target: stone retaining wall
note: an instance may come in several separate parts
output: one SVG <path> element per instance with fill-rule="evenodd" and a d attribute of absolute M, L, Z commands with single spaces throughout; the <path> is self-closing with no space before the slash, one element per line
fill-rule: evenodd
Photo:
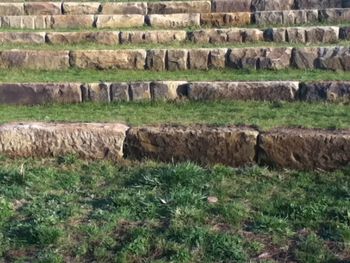
<path fill-rule="evenodd" d="M 174 49 L 156 49 L 146 50 L 142 49 L 108 50 L 86 50 L 64 51 L 28 50 L 6 50 L 0 51 L 0 68 L 42 69 L 49 70 L 61 70 L 71 68 L 104 70 L 105 69 L 117 69 L 144 70 L 162 71 L 166 70 L 170 71 L 199 69 L 203 70 L 228 68 L 239 69 L 268 69 L 275 70 L 291 68 L 302 69 L 317 69 L 350 71 L 350 65 L 349 61 L 350 53 L 350 47 L 336 47 L 313 48 L 311 47 L 300 48 L 282 47 L 275 47 L 263 48 L 259 47 L 243 48 L 234 48 L 230 49 L 224 48 Z"/>
<path fill-rule="evenodd" d="M 136 82 L 128 83 L 124 82 L 114 83 L 90 83 L 86 84 L 72 83 L 52 83 L 48 84 L 40 83 L 32 83 L 22 84 L 18 83 L 0 84 L 0 104 L 31 105 L 51 103 L 78 103 L 90 101 L 107 103 L 110 102 L 131 101 L 148 100 L 182 100 L 186 99 L 195 101 L 232 100 L 282 101 L 313 101 L 346 102 L 350 102 L 350 82 L 343 81 L 325 82 L 313 82 L 305 83 L 289 81 L 217 82 L 197 82 L 175 81 L 154 81 L 152 82 Z"/>
<path fill-rule="evenodd" d="M 184 13 L 162 14 L 151 14 L 147 15 L 139 14 L 100 14 L 96 15 L 88 14 L 48 14 L 44 13 L 39 15 L 8 15 L 7 11 L 0 15 L 0 28 L 35 29 L 77 29 L 108 28 L 113 29 L 149 26 L 157 28 L 179 28 L 199 26 L 219 27 L 238 26 L 242 26 L 251 24 L 262 25 L 283 25 L 325 23 L 323 22 L 334 23 L 347 23 L 350 19 L 350 8 L 322 9 L 300 10 L 274 11 L 244 12 L 203 13 Z"/>
<path fill-rule="evenodd" d="M 5 44 L 69 44 L 90 43 L 108 45 L 141 44 L 163 44 L 175 42 L 191 42 L 201 44 L 205 44 L 209 43 L 216 44 L 225 44 L 251 43 L 264 41 L 268 42 L 285 43 L 311 44 L 326 43 L 336 43 L 342 40 L 350 40 L 350 27 L 322 26 L 314 26 L 310 27 L 298 27 L 276 28 L 259 29 L 247 28 L 207 29 L 194 30 L 190 31 L 180 30 L 121 31 L 104 31 L 58 32 L 0 32 L 0 43 Z"/>
<path fill-rule="evenodd" d="M 268 165 L 273 167 L 306 170 L 320 169 L 325 170 L 334 170 L 350 165 L 350 130 L 335 131 L 327 130 L 301 129 L 289 129 L 283 128 L 265 132 L 260 132 L 254 128 L 230 126 L 222 127 L 196 125 L 187 127 L 183 126 L 154 126 L 134 127 L 130 128 L 123 124 L 107 123 L 81 123 L 14 123 L 10 124 L 0 125 L 0 154 L 16 157 L 58 157 L 63 155 L 72 154 L 89 159 L 107 159 L 117 160 L 123 158 L 134 160 L 151 160 L 167 162 L 177 162 L 190 161 L 204 165 L 222 164 L 237 167 L 256 165 Z"/>

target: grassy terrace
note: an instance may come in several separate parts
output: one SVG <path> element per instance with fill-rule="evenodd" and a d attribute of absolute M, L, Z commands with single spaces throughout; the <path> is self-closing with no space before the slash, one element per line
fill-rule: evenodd
<path fill-rule="evenodd" d="M 203 71 L 199 70 L 173 71 L 175 72 L 166 71 L 160 72 L 129 70 L 105 70 L 101 71 L 86 69 L 82 70 L 78 69 L 63 70 L 59 71 L 31 70 L 11 69 L 0 69 L 0 82 L 5 83 L 28 82 L 93 82 L 104 81 L 108 82 L 139 81 L 181 80 L 192 81 L 294 81 L 305 81 L 303 82 L 336 80 L 343 81 L 350 81 L 350 73 L 340 71 L 336 72 L 321 70 L 304 70 L 290 69 L 274 71 L 275 70 L 236 70 L 232 69 L 212 70 Z"/>
<path fill-rule="evenodd" d="M 141 164 L 115 164 L 108 162 L 84 162 L 69 156 L 51 160 L 10 160 L 0 157 L 0 256 L 7 262 L 180 262 L 255 262 L 260 255 L 262 262 L 350 262 L 350 223 L 349 219 L 350 195 L 350 169 L 330 173 L 316 172 L 274 171 L 262 168 L 233 169 L 221 166 L 202 168 L 192 164 L 168 165 L 151 163 Z"/>
<path fill-rule="evenodd" d="M 284 126 L 293 127 L 298 126 L 312 128 L 335 128 L 339 129 L 346 128 L 350 128 L 350 105 L 318 103 L 279 103 L 257 102 L 179 102 L 175 103 L 157 102 L 131 102 L 129 103 L 122 103 L 100 104 L 88 103 L 72 105 L 49 105 L 29 107 L 23 106 L 0 106 L 0 123 L 16 121 L 41 121 L 96 122 L 121 122 L 133 125 L 156 124 L 164 123 L 171 124 L 191 124 L 198 123 L 222 125 L 232 124 L 241 125 L 254 125 L 265 130 L 277 127 Z"/>

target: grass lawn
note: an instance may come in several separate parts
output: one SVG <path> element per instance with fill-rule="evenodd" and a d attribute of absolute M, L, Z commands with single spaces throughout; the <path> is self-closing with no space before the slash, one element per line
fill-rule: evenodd
<path fill-rule="evenodd" d="M 159 102 L 138 102 L 101 104 L 95 103 L 89 103 L 65 105 L 54 104 L 29 107 L 27 106 L 12 106 L 0 105 L 0 123 L 16 121 L 52 121 L 85 122 L 120 122 L 132 125 L 157 124 L 163 123 L 180 124 L 193 124 L 195 123 L 225 125 L 229 124 L 244 125 L 253 125 L 263 129 L 269 129 L 284 126 L 293 127 L 300 126 L 310 128 L 350 128 L 350 106 L 341 104 L 317 103 L 303 103 L 299 102 L 291 103 L 280 103 L 258 102 L 249 101 L 245 102 L 239 101 L 235 102 L 224 101 L 220 102 L 179 102 L 175 103 Z"/>
<path fill-rule="evenodd" d="M 234 169 L 222 166 L 204 168 L 191 164 L 168 165 L 152 163 L 136 164 L 132 163 L 116 164 L 109 162 L 87 162 L 69 156 L 51 160 L 32 160 L 28 159 L 10 160 L 0 157 L 0 256 L 7 262 L 199 262 L 248 262 L 250 258 L 254 263 L 260 255 L 263 262 L 350 262 L 350 169 L 330 173 L 316 172 L 276 171 L 256 167 L 241 169 Z"/>
<path fill-rule="evenodd" d="M 182 80 L 191 81 L 302 81 L 306 82 L 317 81 L 330 81 L 334 80 L 345 81 L 350 81 L 350 73 L 341 71 L 313 70 L 286 69 L 282 70 L 239 70 L 235 69 L 209 70 L 197 70 L 167 71 L 157 72 L 145 70 L 105 70 L 75 69 L 53 71 L 41 70 L 0 69 L 0 83 L 35 82 L 97 82 L 101 81 L 112 82 L 120 82 L 127 81 L 131 82 L 138 81 Z"/>

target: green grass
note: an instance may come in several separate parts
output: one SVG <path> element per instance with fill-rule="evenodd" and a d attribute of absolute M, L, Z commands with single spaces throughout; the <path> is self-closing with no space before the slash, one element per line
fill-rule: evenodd
<path fill-rule="evenodd" d="M 181 42 L 174 41 L 166 44 L 133 44 L 111 45 L 97 44 L 91 43 L 69 44 L 20 44 L 22 45 L 14 44 L 1 44 L 0 51 L 5 50 L 17 49 L 38 50 L 63 50 L 67 51 L 78 50 L 110 50 L 133 49 L 169 49 L 173 48 L 184 49 L 209 48 L 244 48 L 255 47 L 259 48 L 266 47 L 319 47 L 342 46 L 350 46 L 350 41 L 340 41 L 335 44 L 324 43 L 314 44 L 294 44 L 285 42 L 281 43 L 275 42 L 260 42 L 233 43 L 206 44 L 202 44 L 194 43 L 189 41 Z"/>
<path fill-rule="evenodd" d="M 196 123 L 223 125 L 231 124 L 242 125 L 253 125 L 265 130 L 277 127 L 285 126 L 292 127 L 325 128 L 337 129 L 350 128 L 350 106 L 341 104 L 313 103 L 300 103 L 302 102 L 288 103 L 248 102 L 233 102 L 223 101 L 221 102 L 181 102 L 173 103 L 159 102 L 121 103 L 101 104 L 87 103 L 71 105 L 46 105 L 29 107 L 27 106 L 0 106 L 0 122 L 3 123 L 15 121 L 57 121 L 80 122 L 120 122 L 132 125 L 157 124 L 163 123 L 184 124 L 188 125 Z"/>
<path fill-rule="evenodd" d="M 329 81 L 333 80 L 346 81 L 350 81 L 350 73 L 340 71 L 336 72 L 323 70 L 304 70 L 290 69 L 274 71 L 275 70 L 236 70 L 232 69 L 212 70 L 206 70 L 167 71 L 157 72 L 142 70 L 105 70 L 75 69 L 51 71 L 40 70 L 0 69 L 0 82 L 4 83 L 27 82 L 76 82 L 83 83 L 104 81 L 108 82 L 139 81 L 181 80 L 192 81 L 294 81 L 302 81 L 306 82 L 317 81 Z"/>
<path fill-rule="evenodd" d="M 0 254 L 5 262 L 239 262 L 255 262 L 258 255 L 266 255 L 264 262 L 347 262 L 350 258 L 350 169 L 330 173 L 314 172 L 275 171 L 257 167 L 241 169 L 234 169 L 222 166 L 204 168 L 191 164 L 168 165 L 152 163 L 140 164 L 115 164 L 108 162 L 86 162 L 77 160 L 73 155 L 52 160 L 32 160 L 28 159 L 10 160 L 0 157 Z M 217 197 L 218 203 L 208 203 L 209 196 Z"/>

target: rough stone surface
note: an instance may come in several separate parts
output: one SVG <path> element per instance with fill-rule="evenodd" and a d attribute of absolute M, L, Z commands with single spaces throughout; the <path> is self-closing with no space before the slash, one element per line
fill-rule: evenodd
<path fill-rule="evenodd" d="M 286 28 L 286 34 L 287 42 L 292 43 L 293 43 L 300 44 L 298 43 L 305 44 L 306 42 L 306 38 L 305 29 L 300 27 L 289 27 L 291 28 Z"/>
<path fill-rule="evenodd" d="M 318 67 L 322 69 L 331 70 L 338 71 L 336 70 L 345 71 L 349 71 L 350 69 L 350 49 L 347 47 L 332 47 L 328 48 L 320 48 L 320 56 L 318 62 Z"/>
<path fill-rule="evenodd" d="M 176 41 L 177 42 L 185 41 L 187 36 L 187 35 L 186 31 L 182 30 L 155 30 L 153 31 L 126 31 L 120 32 L 120 40 L 122 44 L 139 44 L 143 43 L 146 44 L 150 43 L 159 44 L 163 44 L 172 42 Z"/>
<path fill-rule="evenodd" d="M 192 13 L 193 14 L 173 14 L 161 15 L 157 14 L 153 15 L 148 15 L 146 18 L 147 24 L 148 24 L 153 27 L 166 28 L 182 28 L 196 26 L 200 26 L 200 14 L 196 14 Z"/>
<path fill-rule="evenodd" d="M 12 68 L 35 69 L 51 70 L 68 69 L 69 67 L 69 55 L 68 51 L 57 51 L 35 50 L 6 50 L 0 52 L 0 68 Z"/>
<path fill-rule="evenodd" d="M 190 100 L 254 100 L 277 101 L 291 101 L 295 100 L 296 93 L 299 87 L 299 82 L 284 82 L 274 81 L 272 82 L 195 82 L 188 85 L 188 96 Z"/>
<path fill-rule="evenodd" d="M 186 70 L 187 68 L 188 50 L 180 49 L 171 49 L 167 51 L 167 60 L 166 58 L 167 65 L 167 69 L 171 71 L 180 70 Z"/>
<path fill-rule="evenodd" d="M 295 7 L 298 9 L 317 9 L 336 8 L 342 8 L 342 0 L 321 0 L 323 1 L 317 0 L 295 0 Z"/>
<path fill-rule="evenodd" d="M 301 169 L 317 169 L 330 170 L 337 169 L 350 164 L 350 131 L 337 131 L 315 130 L 293 129 L 277 129 L 266 133 L 262 133 L 259 137 L 259 161 L 260 163 L 282 168 Z"/>
<path fill-rule="evenodd" d="M 46 34 L 46 39 L 47 43 L 54 44 L 71 44 L 88 43 L 92 43 L 108 45 L 119 45 L 119 32 L 102 32 L 104 31 L 96 32 L 92 31 L 90 32 L 50 32 Z"/>
<path fill-rule="evenodd" d="M 200 70 L 207 70 L 208 68 L 209 55 L 210 51 L 209 49 L 190 49 L 189 52 L 189 69 Z"/>
<path fill-rule="evenodd" d="M 28 15 L 60 15 L 62 14 L 61 9 L 61 3 L 45 2 L 33 2 L 29 3 L 25 3 L 24 5 L 25 13 Z"/>
<path fill-rule="evenodd" d="M 299 96 L 300 100 L 313 101 L 319 101 L 342 102 L 350 102 L 350 82 L 336 81 L 334 82 L 321 82 L 303 83 L 300 85 Z"/>
<path fill-rule="evenodd" d="M 146 64 L 146 68 L 150 70 L 157 71 L 162 71 L 166 70 L 166 60 L 167 50 L 163 49 L 156 49 L 154 50 L 147 50 Z"/>
<path fill-rule="evenodd" d="M 350 27 L 346 26 L 342 27 L 341 26 L 339 34 L 339 38 L 343 40 L 350 40 Z"/>
<path fill-rule="evenodd" d="M 294 0 L 252 0 L 252 10 L 255 11 L 262 11 L 281 10 L 289 10 L 293 9 L 294 5 Z"/>
<path fill-rule="evenodd" d="M 12 16 L 23 15 L 25 14 L 23 4 L 21 3 L 0 3 L 0 16 Z"/>
<path fill-rule="evenodd" d="M 200 21 L 201 25 L 212 26 L 220 27 L 221 26 L 238 26 L 247 25 L 251 23 L 251 13 L 249 12 L 237 12 L 235 13 L 202 13 L 200 16 Z"/>
<path fill-rule="evenodd" d="M 318 60 L 319 54 L 319 48 L 294 48 L 292 54 L 292 64 L 295 68 L 302 69 L 313 69 L 317 67 Z"/>
<path fill-rule="evenodd" d="M 70 61 L 71 65 L 79 68 L 106 69 L 144 69 L 146 57 L 146 51 L 144 50 L 132 49 L 134 50 L 86 50 L 74 51 L 70 52 Z"/>
<path fill-rule="evenodd" d="M 151 96 L 153 100 L 175 100 L 179 98 L 181 98 L 187 95 L 187 91 L 186 82 L 182 81 L 159 81 L 157 82 L 151 82 L 150 87 L 151 92 Z"/>
<path fill-rule="evenodd" d="M 151 98 L 150 87 L 150 83 L 146 82 L 138 82 L 134 83 L 131 83 L 129 87 L 129 90 L 130 100 L 134 101 L 145 100 L 150 100 Z"/>
<path fill-rule="evenodd" d="M 48 17 L 46 23 L 48 28 L 57 29 L 70 29 L 89 28 L 93 28 L 94 20 L 94 16 L 92 15 L 83 15 L 79 16 L 73 15 L 55 15 Z"/>
<path fill-rule="evenodd" d="M 144 16 L 142 15 L 98 15 L 97 18 L 96 23 L 96 27 L 99 28 L 112 28 L 110 29 L 119 28 L 123 28 L 142 27 L 144 24 Z"/>
<path fill-rule="evenodd" d="M 0 43 L 4 44 L 8 43 L 25 44 L 44 44 L 45 42 L 45 33 L 39 32 L 0 32 Z"/>
<path fill-rule="evenodd" d="M 211 1 L 205 1 L 201 0 L 203 1 L 180 1 L 158 2 L 149 2 L 148 5 L 148 14 L 166 14 L 187 13 L 210 13 L 211 11 Z"/>
<path fill-rule="evenodd" d="M 128 127 L 122 124 L 107 123 L 103 124 L 91 123 L 72 124 L 66 123 L 14 123 L 0 126 L 0 153 L 6 155 L 13 157 L 57 157 L 72 154 L 77 155 L 82 158 L 91 159 L 119 159 L 123 157 L 123 144 Z"/>
<path fill-rule="evenodd" d="M 251 0 L 234 0 L 236 1 L 228 0 L 213 0 L 212 8 L 213 12 L 250 12 L 251 10 Z"/>
<path fill-rule="evenodd" d="M 130 100 L 129 89 L 129 84 L 127 83 L 112 83 L 110 87 L 111 95 L 111 100 L 120 102 L 121 101 L 128 101 Z"/>
<path fill-rule="evenodd" d="M 102 4 L 102 9 L 101 13 L 104 14 L 135 14 L 146 15 L 147 13 L 147 2 L 119 2 L 107 2 Z"/>
<path fill-rule="evenodd" d="M 339 38 L 339 27 L 311 27 L 305 29 L 305 35 L 307 44 L 308 43 L 334 43 L 338 42 Z"/>
<path fill-rule="evenodd" d="M 276 25 L 285 24 L 283 25 L 299 24 L 314 23 L 319 22 L 319 14 L 317 8 L 312 10 L 296 10 L 274 11 L 260 11 L 254 13 L 254 20 L 257 25 L 265 25 L 278 24 Z"/>
<path fill-rule="evenodd" d="M 132 128 L 128 131 L 124 146 L 125 150 L 124 152 L 127 158 L 135 159 L 139 160 L 144 159 L 150 159 L 159 161 L 170 162 L 192 161 L 203 165 L 214 164 L 222 164 L 234 166 L 252 165 L 256 157 L 256 145 L 258 132 L 250 128 L 240 127 L 219 127 L 197 126 L 190 127 L 176 126 L 161 126 L 159 127 L 152 127 Z"/>
<path fill-rule="evenodd" d="M 82 97 L 80 88 L 80 84 L 72 83 L 50 84 L 43 84 L 37 83 L 35 84 L 0 84 L 0 104 L 6 104 L 29 105 L 43 104 L 50 103 L 78 103 L 82 101 Z"/>
<path fill-rule="evenodd" d="M 111 101 L 110 94 L 110 85 L 106 83 L 88 83 L 90 84 L 85 84 L 81 86 L 83 101 L 106 102 L 110 102 Z"/>
<path fill-rule="evenodd" d="M 81 2 L 63 2 L 63 10 L 64 14 L 75 15 L 97 14 L 99 13 L 101 8 L 101 4 L 97 2 L 85 2 L 87 3 Z"/>
<path fill-rule="evenodd" d="M 329 23 L 339 23 L 348 22 L 350 19 L 350 8 L 339 8 L 337 9 L 324 9 L 319 11 L 319 19 L 322 21 L 326 21 Z"/>
<path fill-rule="evenodd" d="M 222 48 L 220 49 L 213 49 L 210 51 L 209 58 L 209 63 L 208 67 L 212 69 L 222 69 L 226 67 L 226 56 L 228 52 L 228 49 Z"/>

